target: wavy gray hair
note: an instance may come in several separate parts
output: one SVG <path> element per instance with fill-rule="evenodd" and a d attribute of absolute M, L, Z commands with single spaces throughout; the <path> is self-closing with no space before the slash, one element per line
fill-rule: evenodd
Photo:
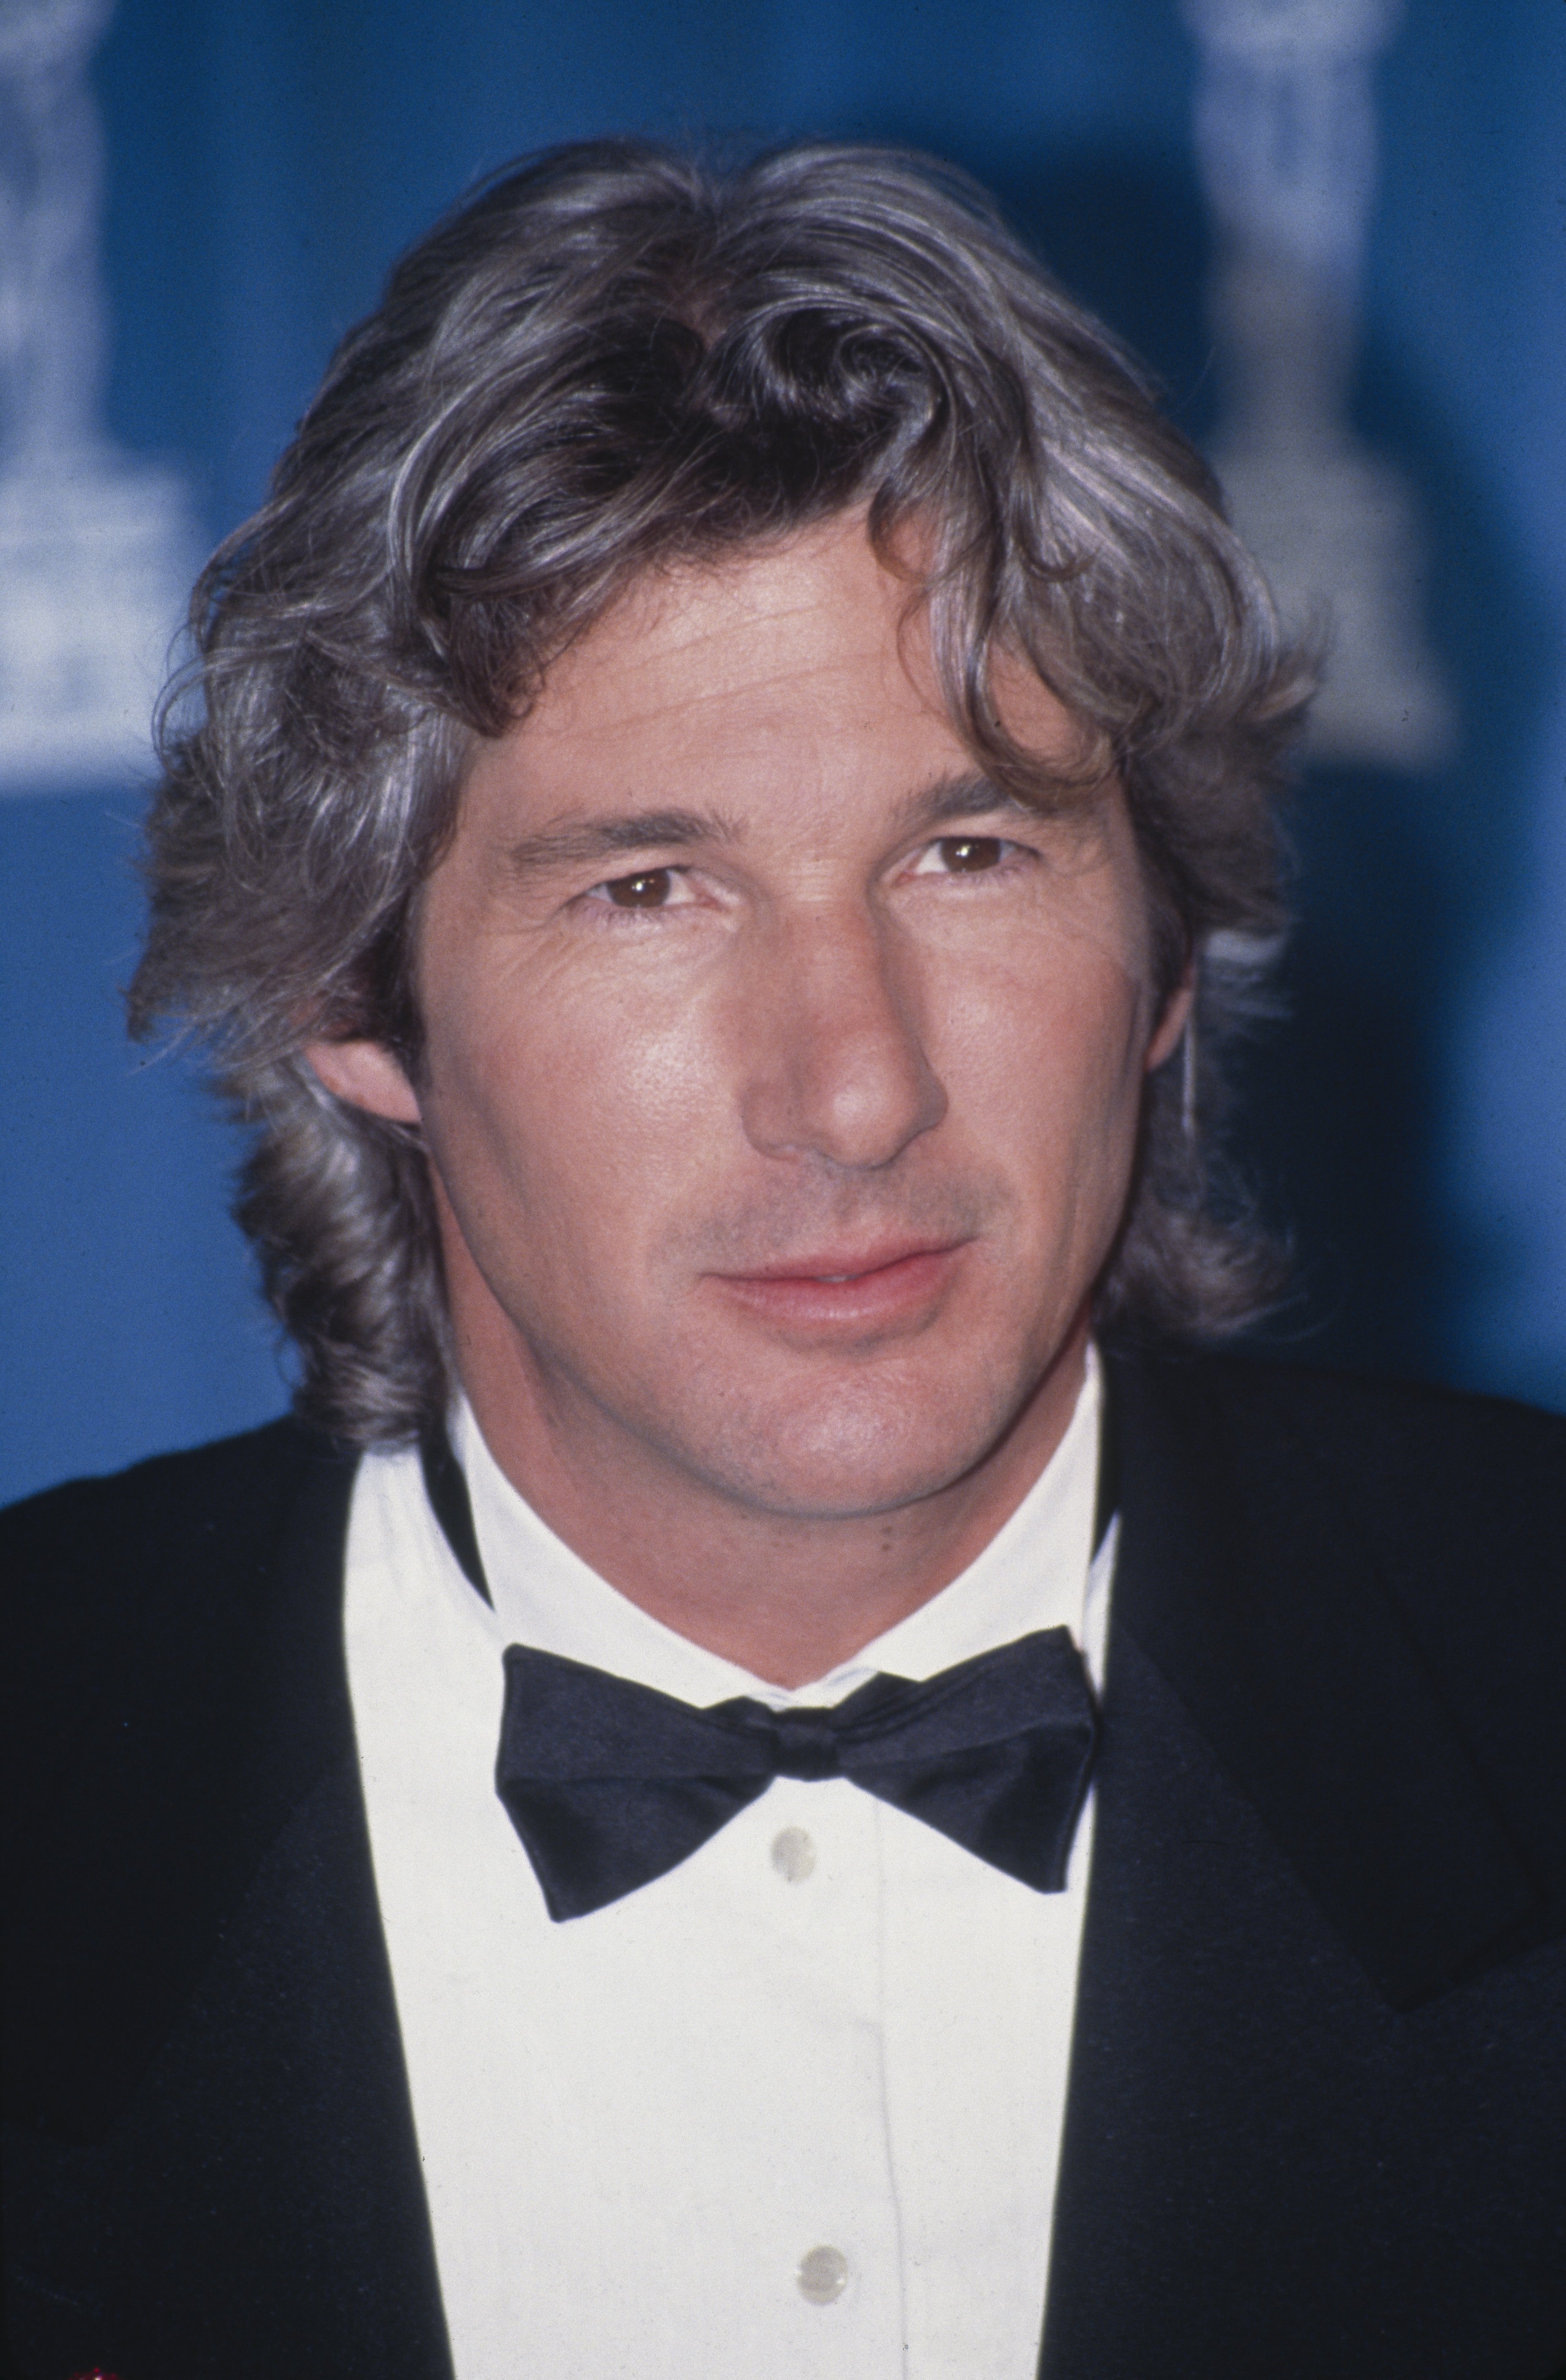
<path fill-rule="evenodd" d="M 1259 1239 L 1219 1191 L 1209 1154 L 1220 1045 L 1233 1025 L 1245 974 L 1232 959 L 1281 925 L 1272 795 L 1310 674 L 1282 640 L 1263 582 L 1225 523 L 1214 481 L 1112 339 L 1048 282 L 966 178 L 930 162 L 868 147 L 794 146 L 725 175 L 649 144 L 602 141 L 549 152 L 486 186 L 399 262 L 377 310 L 346 336 L 258 514 L 218 550 L 192 599 L 196 661 L 166 698 L 159 727 L 164 772 L 148 821 L 149 939 L 128 998 L 136 1035 L 175 1019 L 207 1044 L 219 1083 L 253 1135 L 237 1210 L 302 1366 L 296 1402 L 306 1417 L 359 1444 L 407 1439 L 444 1410 L 453 1378 L 428 1161 L 419 1135 L 330 1097 L 300 1053 L 309 1037 L 370 1035 L 394 1047 L 418 1078 L 420 1039 L 410 954 L 419 892 L 450 836 L 467 753 L 525 714 L 552 661 L 640 571 L 713 556 L 862 505 L 880 552 L 894 560 L 915 522 L 938 665 L 953 724 L 990 776 L 1043 806 L 1080 801 L 1111 766 L 1122 777 L 1144 866 L 1162 992 L 1208 946 L 1231 962 L 1200 971 L 1200 1036 L 1150 1084 L 1134 1195 L 1099 1294 L 1100 1312 L 1209 1334 L 1253 1314 L 1263 1266 Z M 1083 723 L 1090 748 L 1069 782 L 1008 740 L 988 697 L 988 657 L 997 643 L 1026 658 Z"/>

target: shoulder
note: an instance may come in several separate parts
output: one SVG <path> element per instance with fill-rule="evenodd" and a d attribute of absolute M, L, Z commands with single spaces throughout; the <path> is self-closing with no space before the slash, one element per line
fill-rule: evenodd
<path fill-rule="evenodd" d="M 8 2034 L 18 2051 L 17 2106 L 77 2110 L 68 2120 L 85 2124 L 143 2062 L 289 1812 L 352 1741 L 341 1646 L 342 1551 L 355 1464 L 353 1454 L 288 1421 L 236 1438 L 47 1491 L 0 1515 L 0 1564 L 6 1577 L 4 1761 L 12 1823 L 5 1845 L 3 1898 L 15 1921 L 6 1973 Z"/>
<path fill-rule="evenodd" d="M 250 1661 L 298 1567 L 302 1534 L 328 1541 L 346 1513 L 353 1455 L 289 1419 L 242 1435 L 147 1461 L 117 1475 L 67 1482 L 0 1512 L 0 1574 L 4 1574 L 8 1691 L 20 1740 L 39 1739 L 66 1680 L 78 1724 L 105 1726 L 133 1706 L 150 1712 L 164 1692 L 200 1665 L 233 1672 Z"/>
<path fill-rule="evenodd" d="M 242 1547 L 262 1537 L 307 1469 L 339 1455 L 330 1442 L 286 1417 L 253 1430 L 182 1451 L 156 1456 L 116 1474 L 69 1480 L 0 1511 L 0 1541 L 12 1587 L 23 1585 L 36 1564 L 57 1590 L 87 1583 L 107 1566 L 117 1571 L 164 1568 L 172 1555 L 212 1547 L 225 1537 Z"/>
<path fill-rule="evenodd" d="M 1217 1352 L 1164 1341 L 1143 1345 L 1111 1342 L 1106 1356 L 1117 1374 L 1139 1373 L 1159 1380 L 1164 1391 L 1176 1399 L 1194 1399 L 1237 1422 L 1274 1420 L 1358 1439 L 1366 1428 L 1417 1444 L 1478 1442 L 1560 1448 L 1566 1443 L 1566 1418 L 1522 1402 L 1425 1382 L 1352 1373 L 1246 1353 Z"/>
<path fill-rule="evenodd" d="M 140 1647 L 173 1634 L 197 1641 L 244 1631 L 244 1612 L 269 1596 L 301 1506 L 327 1517 L 346 1509 L 354 1452 L 286 1418 L 243 1434 L 145 1461 L 118 1474 L 68 1481 L 0 1512 L 0 1574 L 5 1580 L 5 1628 L 12 1659 L 25 1670 L 31 1658 L 48 1666 L 66 1656 L 108 1676 L 122 1657 L 140 1666 Z"/>
<path fill-rule="evenodd" d="M 1238 1501 L 1257 1512 L 1270 1505 L 1281 1516 L 1302 1500 L 1337 1502 L 1336 1519 L 1381 1545 L 1401 1548 L 1393 1566 L 1436 1575 L 1477 1560 L 1487 1572 L 1566 1575 L 1566 1418 L 1510 1401 L 1421 1384 L 1374 1379 L 1237 1355 L 1161 1350 L 1110 1353 L 1113 1395 L 1139 1416 L 1152 1415 L 1158 1435 Z"/>
<path fill-rule="evenodd" d="M 149 1460 L 115 1475 L 68 1481 L 0 1512 L 0 1575 L 4 1575 L 9 1753 L 44 1775 L 81 1756 L 90 1738 L 96 1757 L 137 1736 L 156 1737 L 166 1711 L 201 1674 L 237 1683 L 283 1623 L 296 1634 L 306 1612 L 329 1604 L 354 1467 L 353 1454 L 288 1419 L 194 1450 Z M 300 1569 L 311 1575 L 301 1597 Z"/>
<path fill-rule="evenodd" d="M 295 1562 L 301 1511 L 330 1533 L 339 1506 L 346 1516 L 353 1458 L 330 1441 L 287 1418 L 245 1434 L 147 1461 L 116 1475 L 69 1481 L 0 1512 L 0 1556 L 8 1684 L 18 1741 L 36 1740 L 66 1679 L 80 1722 L 108 1725 L 127 1701 L 147 1707 L 199 1663 L 235 1670 L 246 1661 L 277 1599 L 279 1576 Z"/>
<path fill-rule="evenodd" d="M 1124 1482 L 1146 1518 L 1168 1512 L 1215 1574 L 1230 1581 L 1224 1626 L 1247 1625 L 1245 1615 L 1306 1602 L 1319 1613 L 1335 1608 L 1346 1627 L 1367 1609 L 1371 1587 L 1390 1604 L 1451 1700 L 1490 1733 L 1512 1694 L 1519 1711 L 1560 1692 L 1566 1670 L 1566 1420 L 1518 1403 L 1420 1385 L 1371 1380 L 1234 1356 L 1157 1352 L 1110 1360 L 1117 1434 L 1137 1479 Z"/>

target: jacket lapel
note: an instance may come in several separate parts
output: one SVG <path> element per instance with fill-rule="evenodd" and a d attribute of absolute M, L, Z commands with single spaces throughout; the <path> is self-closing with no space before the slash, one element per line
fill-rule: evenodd
<path fill-rule="evenodd" d="M 156 1506 L 133 1516 L 145 1578 L 127 1580 L 73 1667 L 93 1756 L 80 1764 L 91 1808 L 59 1813 L 67 1839 L 96 1839 L 91 1890 L 40 1916 L 36 1938 L 66 1949 L 60 1976 L 30 1978 L 18 2201 L 35 2236 L 18 2246 L 12 2334 L 30 2370 L 101 2365 L 132 2380 L 218 2368 L 240 2380 L 328 2369 L 348 2380 L 440 2380 L 450 2365 L 358 1775 L 342 1639 L 342 1572 L 354 1459 L 286 1427 L 243 1442 L 219 1478 L 183 1476 L 160 1545 Z"/>
<path fill-rule="evenodd" d="M 267 1852 L 213 1959 L 107 2144 L 113 2218 L 112 2283 L 122 2290 L 125 2313 L 111 2368 L 127 2380 L 208 2370 L 249 2380 L 325 2372 L 356 2380 L 449 2380 L 450 2363 L 395 2005 L 373 1886 L 357 1762 L 334 1762 L 297 1806 Z"/>
<path fill-rule="evenodd" d="M 1114 1590 L 1114 1626 L 1148 1655 L 1336 1929 L 1394 2006 L 1410 2007 L 1443 1989 L 1525 1922 L 1541 1901 L 1537 1885 L 1367 1541 L 1354 1524 L 1349 1485 L 1324 1467 L 1260 1366 L 1127 1363 L 1112 1364 L 1123 1528 Z"/>
<path fill-rule="evenodd" d="M 1368 1548 L 1259 1367 L 1118 1362 L 1111 1373 L 1121 1521 L 1087 1910 L 1042 2364 L 1045 2380 L 1178 2380 L 1188 2374 L 1264 2369 L 1272 2380 L 1424 2380 L 1431 2373 L 1550 2369 L 1538 2342 L 1558 2306 L 1541 2176 L 1559 2168 L 1560 1951 L 1465 1990 L 1454 1985 L 1497 1961 L 1541 1897 Z M 1516 2244 L 1531 2223 L 1540 2236 L 1532 2256 Z M 1447 2140 L 1466 2143 L 1456 2172 Z"/>

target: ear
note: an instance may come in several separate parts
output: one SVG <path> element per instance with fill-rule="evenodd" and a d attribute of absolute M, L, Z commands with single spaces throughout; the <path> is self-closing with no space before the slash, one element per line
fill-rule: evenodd
<path fill-rule="evenodd" d="M 352 1104 L 388 1120 L 415 1123 L 422 1121 L 417 1097 L 398 1058 L 383 1044 L 370 1039 L 314 1040 L 304 1044 L 303 1055 L 327 1090 Z"/>
<path fill-rule="evenodd" d="M 1149 1074 L 1166 1062 L 1177 1047 L 1190 1016 L 1195 996 L 1195 963 L 1188 962 L 1183 976 L 1169 996 L 1148 1047 L 1145 1060 L 1145 1068 Z"/>

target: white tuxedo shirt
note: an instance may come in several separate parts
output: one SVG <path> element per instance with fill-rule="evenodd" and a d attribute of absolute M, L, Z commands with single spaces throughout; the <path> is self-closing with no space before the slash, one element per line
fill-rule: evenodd
<path fill-rule="evenodd" d="M 836 1703 L 879 1670 L 917 1680 L 1037 1629 L 1068 1625 L 1099 1682 L 1115 1533 L 1093 1554 L 1100 1390 L 1094 1356 L 1067 1436 L 1028 1497 L 966 1572 L 823 1680 L 787 1694 L 670 1631 L 617 1593 L 553 1536 L 501 1474 L 466 1407 L 454 1429 L 494 1609 L 466 1581 L 430 1512 L 414 1454 L 367 1458 L 354 1491 L 346 1572 L 347 1665 L 376 1874 L 456 2380 L 1031 2380 L 1038 2353 L 1092 1823 L 1089 1801 L 1062 1893 L 1041 1896 L 844 1779 L 778 1780 L 681 1867 L 590 1916 L 554 1925 L 493 1784 L 507 1644 L 528 1643 L 705 1706 L 747 1694 L 773 1706 Z"/>

